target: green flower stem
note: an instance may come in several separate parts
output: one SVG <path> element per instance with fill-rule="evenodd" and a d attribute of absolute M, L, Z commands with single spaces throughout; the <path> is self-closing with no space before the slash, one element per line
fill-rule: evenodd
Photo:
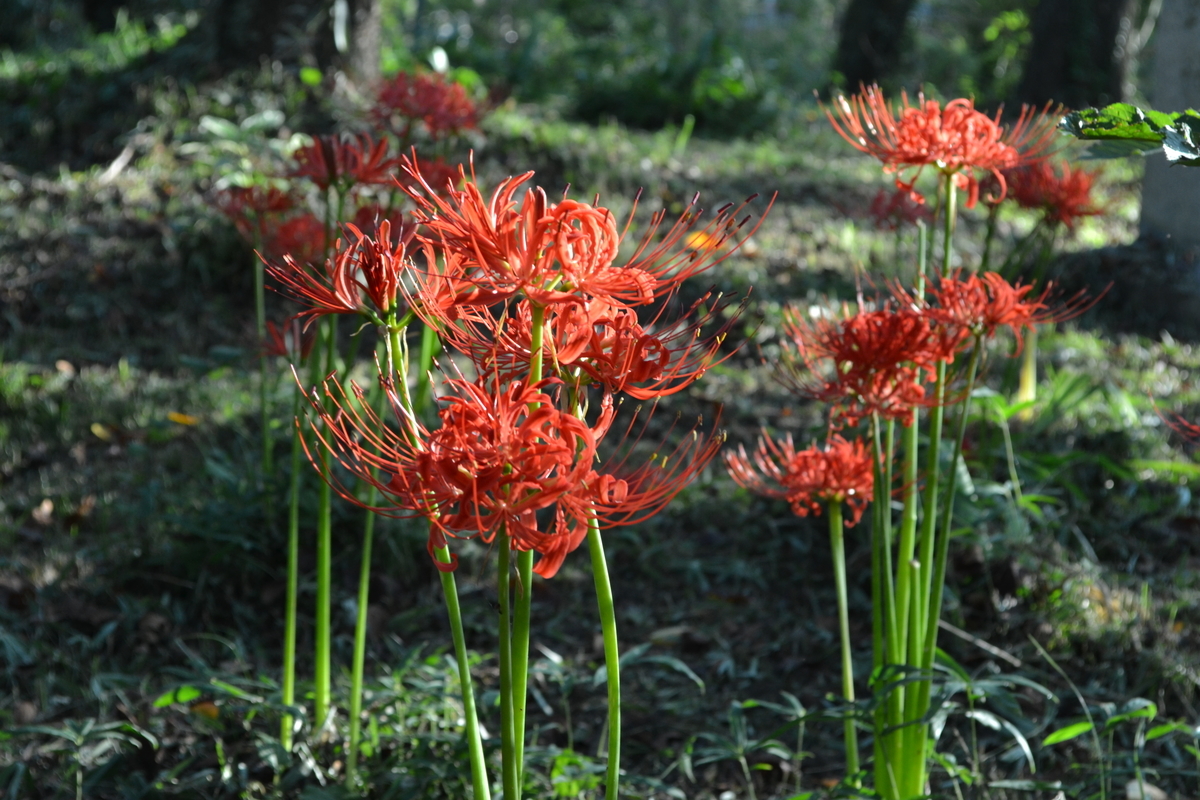
<path fill-rule="evenodd" d="M 461 612 L 454 573 L 450 571 L 440 571 L 441 582 L 451 626 L 463 702 L 473 787 L 473 800 L 490 800 L 490 790 L 480 732 Z M 435 558 L 448 565 L 452 561 L 448 546 L 443 546 L 434 550 Z"/>
<path fill-rule="evenodd" d="M 282 691 L 282 704 L 291 707 L 295 702 L 295 676 L 299 553 L 299 507 L 301 478 L 301 442 L 300 433 L 297 429 L 293 435 L 291 461 L 288 527 L 288 570 L 286 596 Z M 290 752 L 292 747 L 294 719 L 289 713 L 282 717 L 280 740 L 285 751 Z M 300 412 L 301 394 L 298 387 L 294 390 L 293 403 L 293 418 L 297 418 Z"/>
<path fill-rule="evenodd" d="M 351 787 L 357 786 L 357 768 L 361 730 L 361 719 L 367 626 L 371 556 L 376 515 L 368 509 L 364 524 L 357 606 L 350 703 L 349 746 L 347 756 L 347 777 Z M 372 507 L 378 500 L 377 488 L 372 485 L 368 491 L 367 504 Z"/>
<path fill-rule="evenodd" d="M 615 606 L 603 543 L 597 520 L 593 519 L 589 521 L 588 543 L 601 623 L 607 678 L 608 732 L 608 753 L 605 796 L 607 800 L 618 800 L 621 746 L 621 708 L 620 655 L 618 645 Z"/>
<path fill-rule="evenodd" d="M 990 205 L 987 217 L 985 240 L 979 268 L 978 272 L 987 272 L 990 267 L 991 256 L 997 225 L 1000 203 L 994 203 Z"/>
<path fill-rule="evenodd" d="M 518 551 L 516 558 L 517 576 L 517 590 L 513 625 L 512 656 L 513 727 L 516 765 L 518 772 L 518 782 L 523 780 L 524 763 L 525 723 L 528 695 L 528 672 L 531 629 L 532 587 L 534 552 L 530 551 Z M 543 376 L 543 355 L 545 308 L 536 304 L 531 304 L 531 355 L 529 381 L 530 385 L 540 382 Z"/>
<path fill-rule="evenodd" d="M 321 480 L 318 486 L 318 505 L 316 559 L 317 580 L 316 595 L 315 630 L 314 700 L 314 727 L 319 730 L 324 724 L 329 713 L 331 702 L 331 530 L 332 492 L 329 482 L 329 464 L 322 460 L 320 464 Z M 333 317 L 327 317 L 321 322 L 326 337 L 325 368 L 330 370 L 336 358 L 336 330 Z"/>
<path fill-rule="evenodd" d="M 357 605 L 350 702 L 349 747 L 347 755 L 347 778 L 351 787 L 357 786 L 357 769 L 361 731 L 361 720 L 369 598 L 369 590 L 373 537 L 376 515 L 371 509 L 378 501 L 378 488 L 370 483 L 365 501 L 368 508 L 364 523 Z M 382 348 L 385 352 L 385 358 L 389 375 L 393 368 L 389 342 L 385 340 Z M 386 392 L 381 392 L 378 413 L 382 416 L 386 411 L 388 400 Z"/>
<path fill-rule="evenodd" d="M 839 627 L 841 642 L 843 694 L 849 705 L 853 705 L 855 696 L 851 640 L 849 625 L 842 503 L 838 501 L 828 503 L 829 528 L 838 610 Z M 844 742 L 846 754 L 846 777 L 856 784 L 854 777 L 859 771 L 859 758 L 856 726 L 854 717 L 848 708 L 844 723 Z"/>
<path fill-rule="evenodd" d="M 946 197 L 943 236 L 943 259 L 941 275 L 949 275 L 952 267 L 953 248 L 952 244 L 957 216 L 956 188 L 953 174 L 947 174 L 945 178 L 945 193 Z"/>
<path fill-rule="evenodd" d="M 872 414 L 872 448 L 875 477 L 874 489 L 877 525 L 872 533 L 873 646 L 874 690 L 881 695 L 887 695 L 889 682 L 880 681 L 882 672 L 890 664 L 896 663 L 893 657 L 894 634 L 896 630 L 894 592 L 891 560 L 891 467 L 894 439 L 894 424 L 890 422 L 885 446 L 879 414 Z M 891 727 L 891 698 L 888 694 L 888 701 L 877 703 L 874 717 L 876 789 L 886 798 L 894 797 L 896 778 L 893 770 L 898 753 L 895 734 L 882 734 Z"/>
<path fill-rule="evenodd" d="M 497 586 L 499 602 L 499 649 L 503 784 L 505 800 L 520 800 L 519 772 L 516 761 L 514 718 L 512 653 L 510 565 L 511 549 L 510 539 L 502 527 L 495 539 L 498 552 Z"/>
<path fill-rule="evenodd" d="M 432 388 L 430 382 L 430 369 L 440 347 L 440 340 L 435 329 L 426 324 L 423 328 L 417 366 L 416 385 L 414 404 L 414 410 L 419 413 L 423 412 L 432 400 Z"/>
<path fill-rule="evenodd" d="M 949 470 L 946 489 L 936 543 L 930 586 L 930 598 L 925 625 L 924 650 L 918 667 L 925 671 L 932 669 L 936 648 L 938 628 L 942 605 L 949 544 L 952 532 L 953 508 L 957 484 L 957 474 L 969 412 L 971 395 L 975 384 L 983 346 L 983 335 L 975 335 L 969 363 L 965 394 L 955 433 L 955 443 Z M 923 681 L 917 684 L 917 703 L 914 713 L 922 718 L 928 709 L 931 687 L 930 681 Z"/>

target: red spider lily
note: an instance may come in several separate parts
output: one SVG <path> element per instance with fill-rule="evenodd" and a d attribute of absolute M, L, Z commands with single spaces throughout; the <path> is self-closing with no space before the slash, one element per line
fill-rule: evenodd
<path fill-rule="evenodd" d="M 298 315 L 311 319 L 328 314 L 364 314 L 377 323 L 383 322 L 379 315 L 386 315 L 394 309 L 401 296 L 400 282 L 408 264 L 406 250 L 414 232 L 412 226 L 401 226 L 397 240 L 393 243 L 391 221 L 384 220 L 379 224 L 375 237 L 368 236 L 351 223 L 345 226 L 347 234 L 354 241 L 337 241 L 333 258 L 327 260 L 323 268 L 310 272 L 288 255 L 284 255 L 282 264 L 268 264 L 267 273 L 284 287 L 284 291 L 309 308 Z"/>
<path fill-rule="evenodd" d="M 555 506 L 567 493 L 579 490 L 591 473 L 597 443 L 606 432 L 613 416 L 608 402 L 594 426 L 557 409 L 547 390 L 556 381 L 548 380 L 530 386 L 518 381 L 496 393 L 467 380 L 453 379 L 447 382 L 455 394 L 443 397 L 439 428 L 431 432 L 404 410 L 389 381 L 385 383 L 403 433 L 387 428 L 363 400 L 363 391 L 353 384 L 353 401 L 334 379 L 324 382 L 324 392 L 334 410 L 328 412 L 315 392 L 311 399 L 313 414 L 320 419 L 314 430 L 321 450 L 308 456 L 323 459 L 329 454 L 357 478 L 378 488 L 389 504 L 370 509 L 387 516 L 425 516 L 432 522 L 429 543 L 430 552 L 445 545 L 447 538 L 480 538 L 490 543 L 502 526 L 516 550 L 560 551 L 558 526 L 545 533 L 538 528 L 537 512 Z M 354 491 L 334 480 L 333 488 L 349 501 L 363 506 Z M 434 562 L 439 569 L 450 570 L 456 565 Z M 538 573 L 553 575 L 549 564 Z"/>
<path fill-rule="evenodd" d="M 930 305 L 921 309 L 921 313 L 937 323 L 961 330 L 964 336 L 993 336 L 997 328 L 1008 326 L 1016 337 L 1019 349 L 1023 340 L 1023 331 L 1039 324 L 1060 322 L 1075 317 L 1091 305 L 1080 293 L 1056 309 L 1049 306 L 1054 286 L 1049 285 L 1038 295 L 1032 297 L 1033 285 L 1011 284 L 998 273 L 963 276 L 959 271 L 939 279 L 929 290 Z"/>
<path fill-rule="evenodd" d="M 872 200 L 868 213 L 878 229 L 895 231 L 905 226 L 915 226 L 920 220 L 932 225 L 932 212 L 923 204 L 912 199 L 912 190 L 898 189 L 891 191 L 881 189 Z"/>
<path fill-rule="evenodd" d="M 400 72 L 381 86 L 373 113 L 378 120 L 391 126 L 402 139 L 408 140 L 413 122 L 422 122 L 432 139 L 439 139 L 448 134 L 456 134 L 462 130 L 475 127 L 479 114 L 475 104 L 471 101 L 462 85 L 448 81 L 440 74 Z"/>
<path fill-rule="evenodd" d="M 264 240 L 264 252 L 267 258 L 280 258 L 288 254 L 297 264 L 310 264 L 319 262 L 324 257 L 326 249 L 326 232 L 324 224 L 311 213 L 304 213 L 268 227 Z"/>
<path fill-rule="evenodd" d="M 266 239 L 266 224 L 268 215 L 284 213 L 295 206 L 295 198 L 288 192 L 273 186 L 267 187 L 257 185 L 249 187 L 231 187 L 216 193 L 213 203 L 234 225 L 243 238 L 254 242 L 255 234 L 261 239 Z"/>
<path fill-rule="evenodd" d="M 800 361 L 792 359 L 784 364 L 796 389 L 805 396 L 831 404 L 835 413 L 844 424 L 853 425 L 864 417 L 875 414 L 910 425 L 913 407 L 929 404 L 921 381 L 932 377 L 936 362 L 952 360 L 953 352 L 948 341 L 935 330 L 926 315 L 907 308 L 860 312 L 840 322 L 824 319 L 809 323 L 793 307 L 785 312 L 785 332 Z M 832 367 L 823 375 L 820 368 L 826 361 Z"/>
<path fill-rule="evenodd" d="M 313 143 L 296 151 L 294 155 L 297 165 L 289 175 L 293 177 L 306 177 L 323 190 L 336 186 L 344 188 L 354 184 L 383 184 L 391 181 L 391 174 L 400 161 L 396 158 L 387 158 L 388 144 L 386 138 L 377 142 L 368 134 L 361 133 L 348 137 L 337 135 L 315 137 Z"/>
<path fill-rule="evenodd" d="M 706 293 L 673 321 L 663 321 L 666 305 L 644 325 L 635 310 L 596 299 L 576 304 L 551 306 L 545 310 L 543 322 L 542 374 L 556 374 L 567 383 L 579 386 L 593 383 L 614 394 L 624 393 L 641 400 L 671 395 L 691 385 L 713 366 L 732 356 L 732 351 L 720 356 L 721 347 L 744 306 L 727 315 L 728 299 Z M 469 356 L 480 371 L 506 381 L 529 373 L 532 364 L 533 310 L 528 300 L 497 311 L 487 307 L 451 306 L 456 316 L 430 315 L 437 305 L 414 304 L 414 310 L 442 333 L 446 345 Z M 719 323 L 715 331 L 703 334 L 713 321 Z"/>
<path fill-rule="evenodd" d="M 293 317 L 278 326 L 272 321 L 267 321 L 267 338 L 263 347 L 264 354 L 268 356 L 281 356 L 293 361 L 307 359 L 315 343 L 315 329 L 304 330 L 298 317 Z"/>
<path fill-rule="evenodd" d="M 999 123 L 999 112 L 994 119 L 974 109 L 973 100 L 960 98 L 942 105 L 919 94 L 916 106 L 910 106 L 907 94 L 902 94 L 898 117 L 876 86 L 870 86 L 848 99 L 843 96 L 836 100 L 837 117 L 826 108 L 827 116 L 837 132 L 857 149 L 880 160 L 886 172 L 897 174 L 896 186 L 910 192 L 923 167 L 932 166 L 944 174 L 955 176 L 956 185 L 968 191 L 967 208 L 974 207 L 978 197 L 976 170 L 991 173 L 999 181 L 1002 197 L 1005 184 L 1001 171 L 1041 157 L 1049 140 L 1043 123 L 1035 120 L 1035 113 L 1026 107 L 1012 130 L 1007 132 Z M 905 181 L 904 174 L 915 169 Z"/>
<path fill-rule="evenodd" d="M 726 453 L 725 460 L 730 475 L 740 485 L 760 495 L 787 500 L 796 515 L 821 514 L 821 503 L 847 503 L 850 512 L 846 524 L 851 527 L 858 522 L 872 496 L 874 475 L 872 457 L 861 440 L 847 441 L 839 436 L 831 436 L 824 449 L 815 446 L 796 452 L 790 433 L 780 442 L 763 433 L 753 454 L 749 455 L 743 446 L 739 446 L 737 453 Z"/>
<path fill-rule="evenodd" d="M 1067 161 L 1060 162 L 1061 175 L 1048 160 L 1042 160 L 1005 173 L 1010 189 L 1010 196 L 1023 208 L 1041 210 L 1048 222 L 1055 225 L 1060 224 L 1072 231 L 1078 219 L 1104 213 L 1104 208 L 1094 204 L 1090 195 L 1094 181 L 1098 173 L 1080 169 L 1073 170 Z"/>
<path fill-rule="evenodd" d="M 405 158 L 404 169 L 421 188 L 402 187 L 417 204 L 416 218 L 429 231 L 421 236 L 440 250 L 457 253 L 477 288 L 460 296 L 460 303 L 485 305 L 521 295 L 542 306 L 558 303 L 574 303 L 592 297 L 627 306 L 648 304 L 672 291 L 678 284 L 727 258 L 741 242 L 723 252 L 718 251 L 750 218 L 736 219 L 746 206 L 724 206 L 701 231 L 712 244 L 701 250 L 678 246 L 692 231 L 703 213 L 693 204 L 656 244 L 654 240 L 665 218 L 665 212 L 657 212 L 633 256 L 621 265 L 614 263 L 623 237 L 610 210 L 568 199 L 551 204 L 540 186 L 526 190 L 519 205 L 515 199 L 520 185 L 533 176 L 531 172 L 502 182 L 487 202 L 473 177 L 443 198 L 430 188 L 411 159 Z"/>

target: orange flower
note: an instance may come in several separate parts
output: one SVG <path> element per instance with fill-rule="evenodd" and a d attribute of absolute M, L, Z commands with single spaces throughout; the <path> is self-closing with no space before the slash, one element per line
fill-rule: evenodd
<path fill-rule="evenodd" d="M 401 138 L 408 141 L 413 123 L 422 122 L 431 138 L 438 139 L 447 134 L 456 134 L 461 130 L 475 127 L 479 112 L 462 85 L 448 81 L 440 74 L 399 72 L 382 85 L 372 114 L 382 123 L 390 125 Z"/>
<path fill-rule="evenodd" d="M 872 496 L 873 486 L 873 469 L 872 458 L 861 441 L 847 441 L 839 436 L 831 436 L 825 448 L 812 447 L 796 452 L 790 433 L 778 442 L 763 433 L 753 454 L 749 455 L 743 446 L 739 446 L 737 453 L 726 453 L 725 460 L 730 475 L 738 484 L 758 494 L 787 500 L 796 515 L 821 514 L 821 503 L 847 503 L 849 508 L 848 527 L 858 522 Z"/>
<path fill-rule="evenodd" d="M 1082 217 L 1103 214 L 1105 209 L 1094 204 L 1090 195 L 1093 183 L 1098 173 L 1080 169 L 1073 170 L 1065 160 L 1060 163 L 1061 175 L 1048 160 L 1043 160 L 1004 173 L 1009 184 L 1011 197 L 1023 208 L 1043 211 L 1046 221 L 1055 224 L 1060 224 L 1072 230 L 1076 221 Z"/>
<path fill-rule="evenodd" d="M 924 167 L 931 166 L 946 175 L 953 175 L 957 186 L 968 191 L 967 208 L 974 207 L 978 197 L 977 171 L 991 173 L 999 182 L 1002 197 L 1005 185 L 1001 171 L 1043 156 L 1050 140 L 1045 123 L 1034 120 L 1035 113 L 1027 107 L 1009 133 L 999 123 L 999 112 L 994 119 L 974 109 L 973 100 L 960 98 L 950 101 L 944 106 L 919 94 L 916 106 L 910 106 L 907 94 L 902 94 L 898 116 L 875 85 L 848 99 L 840 95 L 835 103 L 838 116 L 826 109 L 827 116 L 837 132 L 856 148 L 875 157 L 883 163 L 885 172 L 897 174 L 896 186 L 910 192 Z"/>
<path fill-rule="evenodd" d="M 953 353 L 946 341 L 936 333 L 927 317 L 909 308 L 861 312 L 841 322 L 824 319 L 809 323 L 794 307 L 785 311 L 785 331 L 794 350 L 784 366 L 794 386 L 802 395 L 832 404 L 834 413 L 844 424 L 853 425 L 864 417 L 875 414 L 910 425 L 912 408 L 928 403 L 921 381 L 932 377 L 937 361 L 951 360 Z"/>
<path fill-rule="evenodd" d="M 308 178 L 322 190 L 337 186 L 343 189 L 355 184 L 382 184 L 391 181 L 391 173 L 399 162 L 397 158 L 387 158 L 388 144 L 386 138 L 376 143 L 370 134 L 360 133 L 347 137 L 336 135 L 314 137 L 313 144 L 298 149 L 293 156 L 297 163 L 290 176 Z"/>

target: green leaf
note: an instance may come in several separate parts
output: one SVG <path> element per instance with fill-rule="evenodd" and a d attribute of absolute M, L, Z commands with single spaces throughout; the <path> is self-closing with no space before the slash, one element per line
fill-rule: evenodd
<path fill-rule="evenodd" d="M 1023 780 L 1001 780 L 988 783 L 989 788 L 1011 789 L 1017 791 L 1058 791 L 1062 789 L 1062 783 L 1058 781 L 1049 782 L 1045 781 Z"/>
<path fill-rule="evenodd" d="M 1186 116 L 1181 118 L 1174 124 L 1164 129 L 1163 149 L 1169 162 L 1193 166 L 1200 165 L 1200 118 Z"/>
<path fill-rule="evenodd" d="M 1150 741 L 1170 734 L 1176 732 L 1185 732 L 1191 735 L 1195 735 L 1195 729 L 1186 723 L 1177 721 L 1152 727 L 1145 733 L 1145 740 Z"/>
<path fill-rule="evenodd" d="M 1180 115 L 1142 109 L 1129 103 L 1115 103 L 1100 109 L 1092 108 L 1071 112 L 1060 121 L 1060 129 L 1079 138 L 1087 140 L 1104 140 L 1108 139 L 1141 141 L 1160 144 L 1163 139 L 1162 128 L 1173 124 Z"/>
<path fill-rule="evenodd" d="M 299 77 L 302 83 L 311 87 L 316 87 L 321 84 L 323 77 L 321 70 L 314 67 L 302 67 L 299 73 Z"/>
<path fill-rule="evenodd" d="M 1122 711 L 1107 719 L 1104 726 L 1106 730 L 1124 721 L 1132 719 L 1152 719 L 1157 716 L 1157 705 L 1145 698 L 1134 698 L 1125 705 Z"/>
<path fill-rule="evenodd" d="M 1083 721 L 1059 729 L 1051 733 L 1043 740 L 1042 745 L 1047 746 L 1070 740 L 1090 731 L 1093 729 L 1093 724 L 1087 721 Z"/>
<path fill-rule="evenodd" d="M 196 699 L 202 695 L 201 691 L 194 686 L 184 685 L 158 696 L 153 703 L 154 708 L 162 708 L 177 703 L 188 703 Z"/>

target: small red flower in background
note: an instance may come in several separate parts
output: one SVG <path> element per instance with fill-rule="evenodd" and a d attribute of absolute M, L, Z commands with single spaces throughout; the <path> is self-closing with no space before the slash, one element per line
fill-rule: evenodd
<path fill-rule="evenodd" d="M 1009 194 L 1021 207 L 1042 211 L 1047 221 L 1073 230 L 1076 221 L 1084 217 L 1102 214 L 1104 209 L 1092 201 L 1091 192 L 1097 173 L 1078 168 L 1073 170 L 1067 161 L 1061 161 L 1058 171 L 1048 160 L 1042 160 L 1005 173 L 1010 189 Z"/>
<path fill-rule="evenodd" d="M 440 74 L 400 72 L 384 83 L 379 92 L 377 102 L 372 113 L 381 123 L 390 125 L 402 139 L 407 140 L 411 133 L 411 126 L 416 122 L 422 122 L 432 139 L 439 139 L 448 134 L 456 134 L 465 129 L 474 128 L 478 120 L 479 112 L 462 85 L 449 81 Z"/>
<path fill-rule="evenodd" d="M 954 354 L 948 342 L 936 332 L 927 317 L 911 309 L 888 309 L 860 312 L 842 321 L 822 319 L 809 323 L 795 307 L 785 310 L 784 329 L 792 347 L 792 359 L 783 365 L 791 382 L 802 395 L 830 404 L 834 413 L 844 424 L 853 425 L 865 417 L 875 414 L 910 425 L 912 408 L 928 404 L 921 381 L 932 377 L 937 361 L 950 361 Z"/>
<path fill-rule="evenodd" d="M 324 258 L 326 247 L 326 233 L 324 224 L 312 214 L 307 212 L 267 226 L 264 244 L 264 255 L 269 259 L 281 258 L 288 254 L 297 264 L 310 264 L 319 262 Z"/>
<path fill-rule="evenodd" d="M 858 522 L 872 497 L 873 485 L 873 460 L 861 441 L 847 441 L 839 436 L 832 436 L 824 449 L 814 446 L 802 451 L 796 451 L 790 433 L 781 441 L 776 441 L 763 433 L 752 456 L 740 445 L 736 453 L 725 453 L 725 461 L 731 477 L 740 485 L 758 494 L 787 500 L 796 515 L 821 514 L 821 503 L 847 503 L 850 512 L 846 524 L 851 527 Z"/>
<path fill-rule="evenodd" d="M 921 313 L 939 324 L 962 330 L 965 336 L 993 336 L 997 328 L 1010 327 L 1020 347 L 1024 330 L 1039 324 L 1063 321 L 1082 313 L 1089 305 L 1080 294 L 1072 298 L 1058 308 L 1051 308 L 1049 303 L 1053 289 L 1052 284 L 1036 296 L 1031 296 L 1033 285 L 1011 284 L 996 272 L 962 277 L 960 271 L 941 278 L 928 291 L 931 304 L 921 309 Z"/>
<path fill-rule="evenodd" d="M 256 185 L 249 187 L 230 187 L 215 194 L 214 204 L 234 225 L 243 238 L 254 242 L 255 235 L 265 238 L 268 215 L 281 214 L 292 209 L 295 204 L 295 198 L 288 192 L 273 186 Z"/>
<path fill-rule="evenodd" d="M 432 160 L 416 158 L 414 162 L 418 171 L 427 185 L 440 194 L 445 194 L 452 187 L 457 188 L 464 180 L 462 167 L 457 164 L 450 164 L 440 157 Z M 417 191 L 421 189 L 417 180 L 407 173 L 402 171 L 396 178 L 398 184 Z"/>
<path fill-rule="evenodd" d="M 914 200 L 911 191 L 903 189 L 887 190 L 881 189 L 873 199 L 868 212 L 878 229 L 895 231 L 905 226 L 915 226 L 919 220 L 931 225 L 933 217 L 931 210 L 925 205 Z"/>
<path fill-rule="evenodd" d="M 848 99 L 842 95 L 835 100 L 836 116 L 826 108 L 826 114 L 836 131 L 855 148 L 880 160 L 886 172 L 897 174 L 896 186 L 910 192 L 924 167 L 931 166 L 944 174 L 953 175 L 957 186 L 968 191 L 967 208 L 973 207 L 978 199 L 979 183 L 975 171 L 991 173 L 999 181 L 1002 197 L 1005 183 L 1001 171 L 1041 157 L 1048 142 L 1043 123 L 1034 121 L 1034 112 L 1026 108 L 1012 130 L 1007 132 L 999 123 L 999 113 L 994 119 L 974 109 L 973 100 L 961 98 L 949 101 L 944 106 L 919 94 L 916 106 L 910 105 L 906 94 L 902 94 L 898 116 L 877 86 L 870 86 Z"/>
<path fill-rule="evenodd" d="M 386 138 L 376 142 L 371 135 L 364 133 L 348 136 L 336 135 L 316 136 L 312 144 L 299 149 L 292 155 L 297 163 L 289 176 L 307 178 L 323 190 L 336 186 L 346 187 L 355 184 L 383 184 L 391 181 L 391 174 L 398 164 L 400 159 L 388 157 L 388 143 Z"/>

